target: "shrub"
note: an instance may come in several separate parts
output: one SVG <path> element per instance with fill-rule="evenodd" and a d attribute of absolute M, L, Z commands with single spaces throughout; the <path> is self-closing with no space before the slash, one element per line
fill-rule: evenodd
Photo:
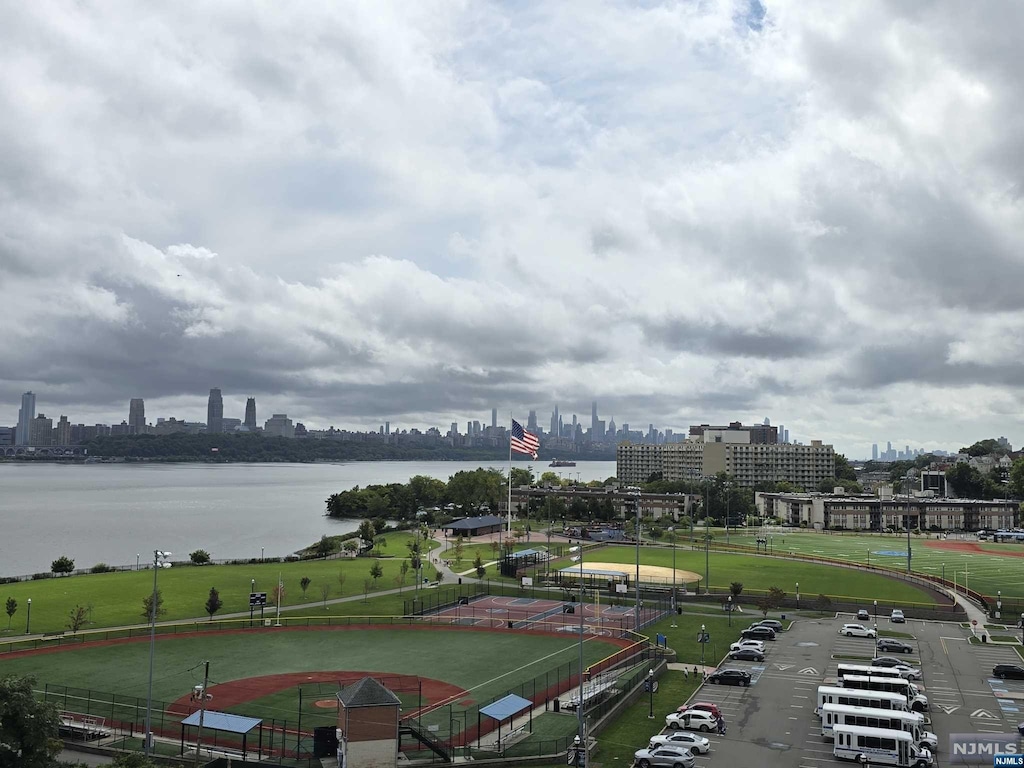
<path fill-rule="evenodd" d="M 51 578 L 53 574 L 49 573 L 36 573 L 32 575 L 32 580 L 42 580 Z"/>
<path fill-rule="evenodd" d="M 63 555 L 51 562 L 51 572 L 54 574 L 71 574 L 74 570 L 74 561 L 66 556 Z"/>
<path fill-rule="evenodd" d="M 105 563 L 98 563 L 90 568 L 90 573 L 99 574 L 113 572 L 117 569 L 110 566 Z"/>
<path fill-rule="evenodd" d="M 209 553 L 202 549 L 198 549 L 190 553 L 190 560 L 193 565 L 202 565 L 209 564 L 211 559 Z"/>

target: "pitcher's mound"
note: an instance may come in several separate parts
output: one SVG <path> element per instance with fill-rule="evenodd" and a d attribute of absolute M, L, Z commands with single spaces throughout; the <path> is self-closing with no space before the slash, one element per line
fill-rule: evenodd
<path fill-rule="evenodd" d="M 673 576 L 673 569 L 669 567 L 646 565 L 640 565 L 640 580 L 651 580 L 671 583 Z M 635 577 L 636 571 L 636 564 L 596 562 L 585 561 L 583 565 L 584 569 L 592 569 L 622 572 L 631 577 Z M 701 580 L 702 576 L 696 573 L 685 570 L 675 569 L 675 579 L 677 583 L 694 582 Z"/>
<path fill-rule="evenodd" d="M 322 709 L 337 709 L 338 705 L 337 699 L 323 699 L 315 701 L 315 707 Z"/>

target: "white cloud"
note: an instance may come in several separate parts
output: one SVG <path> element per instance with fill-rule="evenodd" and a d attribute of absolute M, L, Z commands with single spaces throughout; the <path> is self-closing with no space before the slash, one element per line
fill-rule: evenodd
<path fill-rule="evenodd" d="M 187 3 L 157 10 L 119 3 L 95 7 L 35 2 L 13 8 L 0 34 L 0 277 L 13 329 L 0 336 L 1 395 L 11 409 L 27 387 L 74 414 L 120 413 L 131 395 L 198 417 L 209 386 L 259 395 L 311 424 L 446 423 L 485 409 L 584 408 L 595 397 L 616 420 L 684 429 L 690 421 L 773 418 L 802 438 L 834 439 L 841 450 L 863 456 L 875 440 L 949 447 L 1017 427 L 1022 263 L 1020 40 L 1024 13 L 1012 7 L 948 5 L 938 11 L 879 1 L 835 7 L 770 1 L 763 19 L 741 0 L 730 3 L 351 3 L 336 7 Z"/>

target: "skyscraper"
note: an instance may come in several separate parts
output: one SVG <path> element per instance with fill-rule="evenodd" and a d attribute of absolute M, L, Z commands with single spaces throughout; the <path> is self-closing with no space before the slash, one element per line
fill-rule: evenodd
<path fill-rule="evenodd" d="M 878 444 L 876 444 L 878 443 L 872 444 L 872 460 L 878 460 Z"/>
<path fill-rule="evenodd" d="M 254 397 L 248 397 L 245 411 L 244 426 L 252 431 L 255 431 L 257 427 L 256 416 L 256 402 Z"/>
<path fill-rule="evenodd" d="M 538 430 L 537 417 L 536 410 L 530 410 L 528 414 L 528 420 L 527 431 L 528 431 L 535 435 L 538 434 Z"/>
<path fill-rule="evenodd" d="M 69 421 L 65 415 L 61 415 L 58 423 L 55 428 L 55 441 L 57 446 L 66 446 L 71 444 L 71 426 Z"/>
<path fill-rule="evenodd" d="M 29 445 L 31 437 L 31 426 L 32 422 L 35 417 L 36 401 L 34 393 L 30 391 L 23 394 L 21 400 L 21 405 L 15 439 L 16 445 Z"/>
<path fill-rule="evenodd" d="M 497 428 L 497 409 L 492 407 L 492 413 L 491 426 L 493 430 Z"/>
<path fill-rule="evenodd" d="M 223 402 L 220 388 L 211 388 L 208 402 L 207 429 L 207 433 L 223 433 Z"/>
<path fill-rule="evenodd" d="M 592 400 L 592 412 L 591 435 L 592 440 L 599 440 L 600 436 L 598 434 L 598 417 L 597 402 Z"/>
<path fill-rule="evenodd" d="M 131 434 L 143 434 L 146 427 L 144 401 L 142 398 L 133 398 L 130 400 L 129 413 L 129 429 Z"/>

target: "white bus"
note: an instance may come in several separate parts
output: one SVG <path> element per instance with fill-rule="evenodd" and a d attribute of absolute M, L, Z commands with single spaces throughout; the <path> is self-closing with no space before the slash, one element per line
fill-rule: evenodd
<path fill-rule="evenodd" d="M 847 725 L 835 725 L 834 730 L 834 756 L 841 759 L 856 761 L 874 766 L 881 765 L 890 765 L 899 768 L 930 768 L 933 764 L 932 754 L 928 749 L 919 747 L 915 744 L 912 735 L 902 731 Z"/>
<path fill-rule="evenodd" d="M 882 677 L 903 678 L 898 670 L 882 667 L 876 667 L 865 665 L 843 663 L 839 663 L 837 667 L 837 676 L 840 681 L 847 676 L 869 676 Z"/>
<path fill-rule="evenodd" d="M 898 693 L 906 697 L 910 709 L 914 711 L 924 711 L 928 709 L 928 698 L 922 694 L 913 683 L 901 678 L 887 678 L 883 677 L 850 675 L 843 678 L 840 682 L 843 688 L 871 690 L 887 692 Z"/>
<path fill-rule="evenodd" d="M 907 711 L 909 707 L 906 697 L 902 694 L 828 686 L 819 686 L 817 692 L 817 704 L 815 713 L 820 715 L 823 706 L 827 704 L 834 704 L 865 707 L 886 710 L 896 710 Z"/>
<path fill-rule="evenodd" d="M 827 704 L 822 707 L 821 716 L 821 735 L 826 738 L 833 738 L 834 727 L 838 725 L 850 725 L 884 729 L 899 730 L 909 733 L 917 744 L 934 752 L 937 748 L 937 735 L 924 729 L 924 716 L 919 713 L 896 710 L 883 710 L 864 707 L 833 704 Z"/>

